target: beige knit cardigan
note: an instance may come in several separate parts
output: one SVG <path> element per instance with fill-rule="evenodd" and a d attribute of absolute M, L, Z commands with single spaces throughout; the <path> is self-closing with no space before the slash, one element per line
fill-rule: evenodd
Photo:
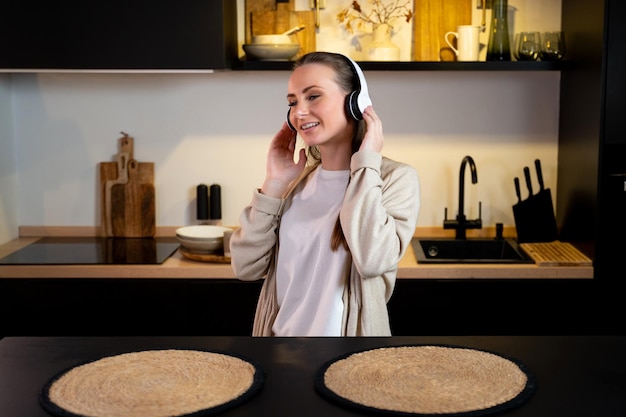
<path fill-rule="evenodd" d="M 391 332 L 387 304 L 393 292 L 399 262 L 410 244 L 415 230 L 420 204 L 418 174 L 411 166 L 391 160 L 371 151 L 359 151 L 352 156 L 350 167 L 351 175 L 340 213 L 341 225 L 352 256 L 351 271 L 344 291 L 343 336 L 390 336 Z M 251 203 L 241 214 L 239 226 L 230 239 L 231 263 L 235 274 L 239 279 L 247 281 L 265 279 L 258 301 L 253 328 L 253 336 L 272 336 L 272 327 L 278 311 L 276 288 L 275 266 L 278 250 L 278 235 L 281 215 L 290 205 L 293 194 L 299 192 L 303 186 L 302 180 L 314 170 L 316 165 L 307 168 L 299 180 L 295 182 L 283 198 L 273 198 L 254 191 Z"/>

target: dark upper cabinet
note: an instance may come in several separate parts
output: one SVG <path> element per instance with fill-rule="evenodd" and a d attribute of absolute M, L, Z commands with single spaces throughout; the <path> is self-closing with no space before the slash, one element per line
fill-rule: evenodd
<path fill-rule="evenodd" d="M 623 257 L 626 252 L 626 216 L 626 136 L 623 132 L 623 110 L 626 106 L 626 84 L 623 77 L 626 72 L 626 30 L 623 23 L 626 18 L 626 3 L 621 0 L 590 1 L 586 0 L 563 0 L 563 28 L 568 38 L 568 55 L 577 65 L 572 69 L 561 73 L 561 86 L 560 133 L 559 137 L 557 218 L 560 222 L 563 240 L 590 241 L 594 255 L 595 278 L 604 286 L 619 283 L 623 274 Z"/>
<path fill-rule="evenodd" d="M 626 145 L 626 137 L 624 130 L 623 110 L 626 105 L 626 82 L 625 78 L 626 72 L 626 26 L 623 21 L 626 17 L 626 1 L 608 1 L 606 32 L 606 67 L 605 96 L 604 135 L 603 139 L 604 145 Z M 626 155 L 622 154 L 622 160 L 626 160 Z M 626 165 L 620 168 L 626 169 Z"/>
<path fill-rule="evenodd" d="M 0 7 L 4 18 L 0 30 L 0 69 L 141 70 L 202 70 L 230 68 L 237 57 L 237 23 L 236 2 L 232 0 L 106 0 L 46 2 L 33 2 L 17 0 L 11 0 Z"/>
<path fill-rule="evenodd" d="M 626 30 L 623 23 L 626 18 L 626 3 L 622 0 L 607 0 L 605 39 L 603 98 L 603 110 L 600 128 L 600 148 L 598 188 L 598 202 L 599 212 L 597 224 L 598 241 L 596 246 L 598 254 L 596 258 L 600 274 L 611 277 L 617 282 L 623 277 L 618 271 L 623 270 L 623 258 L 626 251 L 626 243 L 624 239 L 626 235 L 626 138 L 624 132 L 624 121 L 623 110 L 626 106 L 626 83 L 624 79 L 626 72 Z"/>

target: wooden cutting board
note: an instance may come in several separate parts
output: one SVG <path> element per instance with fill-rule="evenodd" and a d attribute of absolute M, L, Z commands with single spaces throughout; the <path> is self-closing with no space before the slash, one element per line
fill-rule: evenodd
<path fill-rule="evenodd" d="M 111 206 L 112 196 L 111 192 L 114 185 L 119 184 L 126 184 L 128 181 L 128 172 L 127 167 L 130 157 L 128 152 L 120 152 L 117 156 L 117 171 L 112 173 L 110 177 L 116 179 L 107 179 L 104 183 L 104 201 L 105 203 L 103 207 L 105 231 L 106 231 L 106 236 L 113 236 L 111 217 Z M 112 170 L 106 165 L 101 165 L 101 177 L 103 171 Z"/>
<path fill-rule="evenodd" d="M 533 259 L 538 266 L 591 266 L 593 261 L 569 243 L 557 241 L 552 242 L 528 243 L 520 243 L 520 247 Z"/>
<path fill-rule="evenodd" d="M 291 36 L 297 40 L 301 47 L 300 50 L 293 59 L 294 60 L 305 54 L 316 50 L 316 42 L 315 19 L 314 11 L 294 11 L 295 5 L 295 0 L 291 0 L 288 2 L 278 2 L 275 0 L 246 0 L 246 44 L 252 43 L 252 36 L 267 34 L 279 34 L 298 26 L 305 25 L 304 29 Z"/>
<path fill-rule="evenodd" d="M 128 174 L 126 168 L 130 160 L 134 160 L 134 138 L 123 132 L 123 136 L 118 139 L 118 152 L 115 156 L 113 162 L 101 162 L 99 168 L 99 172 L 101 220 L 102 235 L 109 237 L 113 237 L 112 211 L 111 190 L 114 184 L 126 184 L 128 181 Z M 139 162 L 138 169 L 139 183 L 153 185 L 154 179 L 154 163 Z"/>
<path fill-rule="evenodd" d="M 118 139 L 118 152 L 114 158 L 114 162 L 104 162 L 100 163 L 100 173 L 99 178 L 100 182 L 101 220 L 102 228 L 104 236 L 112 236 L 111 221 L 111 215 L 110 192 L 113 183 L 126 182 L 127 180 L 126 165 L 131 157 L 132 158 L 134 145 L 133 138 L 121 131 L 123 136 Z"/>
<path fill-rule="evenodd" d="M 277 7 L 276 0 L 245 0 L 245 8 L 244 12 L 245 18 L 245 43 L 247 44 L 252 42 L 252 13 L 256 12 L 267 11 L 275 11 Z M 254 34 L 260 34 L 259 32 Z"/>
<path fill-rule="evenodd" d="M 446 43 L 444 39 L 445 33 L 456 30 L 458 25 L 472 25 L 472 0 L 414 0 L 413 41 L 413 60 L 418 61 L 456 61 L 456 56 Z"/>
<path fill-rule="evenodd" d="M 137 238 L 150 237 L 154 237 L 156 233 L 155 212 L 155 189 L 153 184 L 142 182 L 139 173 L 139 164 L 136 160 L 132 159 L 127 164 L 128 181 L 125 183 L 117 183 L 112 185 L 111 192 L 111 227 L 113 237 Z"/>
<path fill-rule="evenodd" d="M 122 153 L 128 153 L 129 159 L 135 159 L 134 154 L 134 138 L 122 132 L 123 136 L 118 139 L 118 152 L 115 156 L 113 162 L 100 162 L 101 172 L 100 179 L 101 185 L 105 181 L 110 180 L 114 180 L 119 177 L 118 168 L 118 156 Z M 139 162 L 139 174 L 142 182 L 151 183 L 154 181 L 154 163 L 147 163 Z"/>
<path fill-rule="evenodd" d="M 202 262 L 215 263 L 231 263 L 231 258 L 223 255 L 222 253 L 200 253 L 194 252 L 182 246 L 179 249 L 182 255 L 187 258 L 191 260 Z"/>

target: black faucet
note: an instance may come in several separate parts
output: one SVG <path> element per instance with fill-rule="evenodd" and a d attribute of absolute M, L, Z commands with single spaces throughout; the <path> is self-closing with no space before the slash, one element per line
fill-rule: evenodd
<path fill-rule="evenodd" d="M 468 155 L 463 158 L 460 168 L 459 181 L 459 196 L 458 213 L 455 220 L 447 220 L 447 207 L 445 210 L 444 229 L 456 229 L 456 239 L 466 239 L 466 229 L 482 229 L 482 224 L 481 216 L 482 206 L 480 201 L 479 203 L 479 218 L 474 220 L 467 220 L 464 211 L 464 181 L 466 166 L 469 163 L 470 170 L 473 184 L 477 184 L 477 172 L 475 163 L 472 157 Z"/>

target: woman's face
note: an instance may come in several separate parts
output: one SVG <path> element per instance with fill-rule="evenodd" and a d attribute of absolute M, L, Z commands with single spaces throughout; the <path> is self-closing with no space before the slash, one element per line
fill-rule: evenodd
<path fill-rule="evenodd" d="M 298 67 L 293 71 L 289 80 L 287 98 L 290 108 L 290 122 L 295 127 L 307 146 L 317 146 L 334 143 L 351 142 L 353 125 L 348 120 L 345 113 L 345 98 L 349 92 L 342 90 L 335 80 L 336 76 L 335 71 L 327 65 L 315 63 L 311 63 Z"/>

